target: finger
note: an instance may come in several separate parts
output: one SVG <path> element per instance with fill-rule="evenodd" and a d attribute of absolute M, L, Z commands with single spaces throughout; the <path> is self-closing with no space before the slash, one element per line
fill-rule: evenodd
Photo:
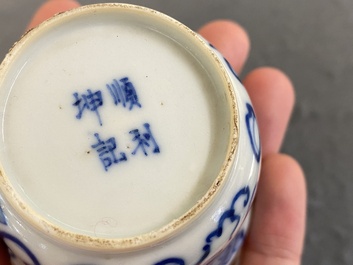
<path fill-rule="evenodd" d="M 293 85 L 286 75 L 277 69 L 268 67 L 266 68 L 260 68 L 253 71 L 246 76 L 243 82 L 252 100 L 257 117 L 259 128 L 262 145 L 262 152 L 264 156 L 270 153 L 277 153 L 281 147 L 294 104 L 295 98 Z"/>
<path fill-rule="evenodd" d="M 250 48 L 250 43 L 249 38 L 245 30 L 238 24 L 234 22 L 226 20 L 216 20 L 205 25 L 199 29 L 199 33 L 213 45 L 225 56 L 232 66 L 237 73 L 240 73 L 248 57 L 249 52 Z"/>
<path fill-rule="evenodd" d="M 10 265 L 10 258 L 8 253 L 7 248 L 5 244 L 1 239 L 0 242 L 0 264 L 6 265 Z"/>
<path fill-rule="evenodd" d="M 242 265 L 299 265 L 301 258 L 305 227 L 306 191 L 304 177 L 303 173 L 299 165 L 291 158 L 287 156 L 279 154 L 272 154 L 263 159 L 262 173 L 259 184 L 257 196 L 254 206 L 252 220 L 248 236 L 244 244 L 242 256 Z"/>
<path fill-rule="evenodd" d="M 49 18 L 58 13 L 66 11 L 80 6 L 80 4 L 74 0 L 52 0 L 45 2 L 37 11 L 33 17 L 27 29 L 30 29 L 38 25 L 45 20 Z"/>

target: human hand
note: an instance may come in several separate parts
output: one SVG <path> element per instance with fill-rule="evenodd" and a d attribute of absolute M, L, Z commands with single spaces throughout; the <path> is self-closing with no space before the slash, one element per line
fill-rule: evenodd
<path fill-rule="evenodd" d="M 252 219 L 249 233 L 245 242 L 241 258 L 241 265 L 299 265 L 303 247 L 305 224 L 306 202 L 306 192 L 304 176 L 300 166 L 290 157 L 279 153 L 294 103 L 294 89 L 289 79 L 281 71 L 271 68 L 260 68 L 252 71 L 244 78 L 243 82 L 252 100 L 257 116 L 262 144 L 262 150 L 263 158 L 261 175 L 256 198 L 254 203 Z M 249 39 L 246 33 L 238 24 L 228 21 L 214 21 L 201 28 L 199 32 L 225 56 L 236 71 L 240 72 L 247 58 L 250 47 Z M 30 29 L 56 13 L 68 10 L 80 6 L 75 0 L 52 0 L 43 4 L 34 16 L 29 26 Z M 0 241 L 0 264 L 10 265 L 9 256 L 4 243 Z"/>
<path fill-rule="evenodd" d="M 262 168 L 256 198 L 254 204 L 250 229 L 244 244 L 240 261 L 240 265 L 297 265 L 301 264 L 301 258 L 304 242 L 305 223 L 306 217 L 306 188 L 304 175 L 298 163 L 292 158 L 279 152 L 287 127 L 294 103 L 294 89 L 288 77 L 279 70 L 267 67 L 252 70 L 244 79 L 243 84 L 247 90 L 254 106 L 257 117 L 262 145 Z M 201 28 L 199 32 L 221 52 L 229 61 L 236 72 L 240 72 L 247 58 L 250 47 L 249 39 L 245 31 L 239 25 L 229 21 L 214 21 Z"/>

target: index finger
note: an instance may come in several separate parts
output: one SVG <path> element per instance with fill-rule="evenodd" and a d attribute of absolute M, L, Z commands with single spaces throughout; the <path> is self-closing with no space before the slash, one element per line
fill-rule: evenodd
<path fill-rule="evenodd" d="M 69 10 L 80 6 L 80 4 L 74 0 L 51 0 L 46 2 L 37 10 L 37 11 L 33 17 L 27 28 L 28 30 L 38 25 L 42 22 L 56 14 L 62 12 L 67 11 Z"/>
<path fill-rule="evenodd" d="M 200 28 L 198 32 L 214 46 L 225 56 L 232 66 L 234 70 L 238 73 L 240 73 L 248 57 L 249 52 L 250 48 L 250 41 L 248 36 L 245 30 L 238 24 L 232 21 L 226 20 L 217 20 L 209 23 Z"/>
<path fill-rule="evenodd" d="M 254 106 L 257 117 L 262 145 L 262 152 L 263 156 L 272 153 L 277 153 L 281 146 L 292 110 L 294 103 L 294 89 L 290 80 L 284 73 L 274 68 L 264 67 L 253 71 L 245 77 L 243 83 L 246 88 Z M 250 49 L 250 42 L 246 31 L 235 22 L 219 20 L 207 24 L 199 30 L 200 34 L 213 44 L 227 59 L 233 67 L 235 71 L 239 72 L 245 63 Z"/>

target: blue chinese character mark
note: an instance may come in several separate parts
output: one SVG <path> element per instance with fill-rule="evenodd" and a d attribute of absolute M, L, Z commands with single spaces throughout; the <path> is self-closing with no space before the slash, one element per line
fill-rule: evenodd
<path fill-rule="evenodd" d="M 75 99 L 75 101 L 72 106 L 76 106 L 78 109 L 78 113 L 76 116 L 77 119 L 81 119 L 84 111 L 87 110 L 93 112 L 95 112 L 98 118 L 99 122 L 99 123 L 102 127 L 102 123 L 98 109 L 100 107 L 103 105 L 103 100 L 101 91 L 97 91 L 93 92 L 89 89 L 87 89 L 87 92 L 83 94 L 79 95 L 78 93 L 74 93 L 73 95 Z"/>
<path fill-rule="evenodd" d="M 104 167 L 105 171 L 108 171 L 109 167 L 113 165 L 113 164 L 117 164 L 122 161 L 127 161 L 127 158 L 124 152 L 120 152 L 120 154 L 118 158 L 115 153 L 117 146 L 114 136 L 105 141 L 101 140 L 98 133 L 94 134 L 98 142 L 90 146 L 95 149 L 99 155 L 99 157 Z"/>
<path fill-rule="evenodd" d="M 134 86 L 129 80 L 127 77 L 126 77 L 119 80 L 114 79 L 112 84 L 107 84 L 107 87 L 114 100 L 114 105 L 122 104 L 125 109 L 129 103 L 128 109 L 132 110 L 134 106 L 141 108 L 141 104 L 139 102 L 135 87 Z"/>
<path fill-rule="evenodd" d="M 139 151 L 137 150 L 141 150 L 144 154 L 146 157 L 148 154 L 147 149 L 151 147 L 152 148 L 153 148 L 152 152 L 155 153 L 160 153 L 160 149 L 151 131 L 150 124 L 146 123 L 143 125 L 146 131 L 146 132 L 141 134 L 139 130 L 137 129 L 131 130 L 129 133 L 133 135 L 133 139 L 132 140 L 138 144 L 132 153 L 132 155 L 134 155 Z"/>
<path fill-rule="evenodd" d="M 141 104 L 140 104 L 136 90 L 133 84 L 128 77 L 124 77 L 119 80 L 114 79 L 112 83 L 106 85 L 113 99 L 115 105 L 121 104 L 125 108 L 127 108 L 131 111 L 135 106 L 141 109 Z M 79 94 L 78 92 L 73 93 L 74 100 L 73 106 L 78 107 L 78 112 L 76 116 L 77 119 L 81 119 L 85 111 L 95 112 L 98 118 L 100 126 L 103 126 L 102 121 L 100 116 L 99 109 L 103 104 L 103 99 L 101 90 L 93 91 L 87 88 L 87 92 Z"/>

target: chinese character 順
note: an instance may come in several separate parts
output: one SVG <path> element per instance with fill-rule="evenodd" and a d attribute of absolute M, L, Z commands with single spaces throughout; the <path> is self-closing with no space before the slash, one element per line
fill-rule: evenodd
<path fill-rule="evenodd" d="M 139 102 L 136 90 L 134 86 L 129 80 L 127 77 L 126 77 L 119 80 L 114 79 L 112 84 L 107 84 L 107 87 L 111 94 L 114 100 L 114 105 L 118 105 L 120 102 L 125 109 L 129 103 L 128 109 L 132 110 L 134 106 L 141 108 L 141 104 Z"/>

